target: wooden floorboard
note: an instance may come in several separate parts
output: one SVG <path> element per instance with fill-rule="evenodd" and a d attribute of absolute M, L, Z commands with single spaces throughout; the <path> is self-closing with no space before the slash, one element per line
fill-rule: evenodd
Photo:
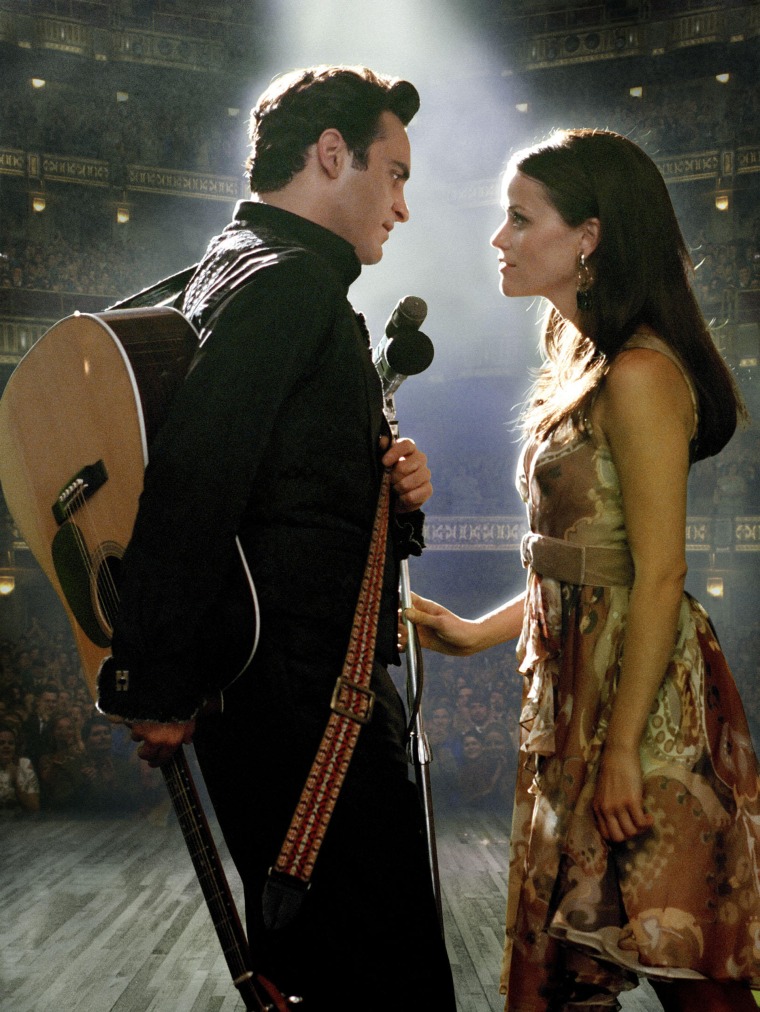
<path fill-rule="evenodd" d="M 232 986 L 179 831 L 165 804 L 146 820 L 80 821 L 35 817 L 0 821 L 0 1010 L 6 1012 L 239 1012 L 245 1007 Z M 445 930 L 456 983 L 459 1012 L 502 1012 L 498 987 L 506 896 L 507 824 L 489 816 L 462 813 L 437 820 Z M 622 998 L 626 1012 L 659 1012 L 660 1007 L 651 991 L 640 988 Z M 227 860 L 226 867 L 235 895 L 241 897 L 240 881 Z"/>

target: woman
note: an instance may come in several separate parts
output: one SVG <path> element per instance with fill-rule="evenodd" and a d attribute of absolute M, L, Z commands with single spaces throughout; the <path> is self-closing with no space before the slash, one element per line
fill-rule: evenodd
<path fill-rule="evenodd" d="M 80 801 L 86 782 L 86 772 L 91 765 L 84 753 L 84 745 L 71 717 L 66 711 L 58 711 L 50 717 L 49 727 L 48 750 L 41 755 L 39 763 L 43 808 L 47 810 L 68 810 L 76 807 Z"/>
<path fill-rule="evenodd" d="M 684 591 L 686 488 L 690 462 L 718 452 L 729 440 L 744 409 L 731 377 L 712 342 L 688 283 L 689 259 L 663 180 L 651 160 L 632 142 L 611 132 L 572 130 L 513 157 L 506 176 L 506 219 L 490 242 L 498 250 L 502 292 L 508 296 L 543 296 L 551 304 L 542 345 L 545 359 L 524 416 L 525 446 L 518 475 L 532 530 L 523 543 L 523 562 L 530 569 L 526 593 L 475 621 L 465 621 L 435 603 L 416 598 L 406 616 L 417 625 L 423 646 L 465 656 L 519 635 L 518 654 L 526 678 L 521 719 L 521 758 L 513 820 L 503 988 L 509 1011 L 615 1007 L 614 995 L 647 975 L 666 1009 L 755 1010 L 749 986 L 760 984 L 760 886 L 755 855 L 760 843 L 757 766 L 737 692 L 705 613 Z"/>
<path fill-rule="evenodd" d="M 40 806 L 40 796 L 39 785 L 36 775 L 28 758 L 18 756 L 17 747 L 17 732 L 10 723 L 0 723 L 0 811 L 38 811 Z"/>

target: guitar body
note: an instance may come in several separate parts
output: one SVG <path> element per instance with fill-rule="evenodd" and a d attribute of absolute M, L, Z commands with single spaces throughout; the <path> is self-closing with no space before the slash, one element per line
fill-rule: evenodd
<path fill-rule="evenodd" d="M 161 425 L 173 397 L 182 382 L 199 343 L 194 329 L 178 311 L 164 308 L 122 310 L 69 317 L 54 326 L 34 346 L 12 374 L 0 403 L 0 481 L 9 509 L 25 541 L 60 597 L 71 624 L 87 681 L 94 698 L 98 671 L 108 654 L 116 608 L 119 564 L 134 527 L 150 443 Z M 215 687 L 223 688 L 250 664 L 257 641 L 258 619 L 255 590 L 239 544 L 240 568 L 234 576 L 236 599 L 229 611 L 235 616 L 235 635 L 220 638 L 227 652 Z"/>

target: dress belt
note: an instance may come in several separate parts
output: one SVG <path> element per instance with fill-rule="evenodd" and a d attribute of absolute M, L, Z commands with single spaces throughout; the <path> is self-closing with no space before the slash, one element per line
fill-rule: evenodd
<path fill-rule="evenodd" d="M 631 555 L 627 548 L 582 545 L 564 540 L 528 532 L 521 541 L 521 556 L 524 567 L 529 567 L 542 576 L 568 584 L 599 586 L 632 586 L 634 577 L 634 567 Z"/>

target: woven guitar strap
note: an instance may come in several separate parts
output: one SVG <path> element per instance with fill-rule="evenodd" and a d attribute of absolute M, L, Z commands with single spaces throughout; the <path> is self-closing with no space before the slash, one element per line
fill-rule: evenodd
<path fill-rule="evenodd" d="M 336 683 L 331 702 L 331 715 L 278 857 L 269 874 L 263 893 L 263 913 L 266 926 L 271 929 L 283 927 L 296 915 L 310 883 L 312 872 L 362 727 L 370 721 L 375 693 L 369 688 L 374 659 L 378 615 L 382 591 L 388 527 L 390 475 L 387 470 L 383 477 L 368 557 L 354 618 L 349 645 L 341 674 Z"/>

